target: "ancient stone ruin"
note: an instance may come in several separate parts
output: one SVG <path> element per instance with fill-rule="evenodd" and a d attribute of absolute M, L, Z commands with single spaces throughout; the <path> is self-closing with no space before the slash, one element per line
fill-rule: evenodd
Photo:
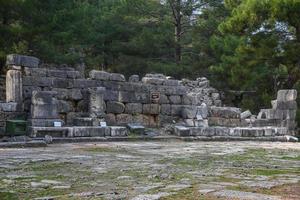
<path fill-rule="evenodd" d="M 6 75 L 6 101 L 0 104 L 1 113 L 0 117 L 2 133 L 4 135 L 6 121 L 10 119 L 23 119 L 27 121 L 27 134 L 32 137 L 42 137 L 49 135 L 55 138 L 110 137 L 125 137 L 136 131 L 142 135 L 146 128 L 155 128 L 166 127 L 162 129 L 177 136 L 197 139 L 234 140 L 238 139 L 245 140 L 279 140 L 283 141 L 290 140 L 295 133 L 296 124 L 295 119 L 297 107 L 296 100 L 297 90 L 280 90 L 277 95 L 277 99 L 272 102 L 272 109 L 262 109 L 258 115 L 252 115 L 250 111 L 242 112 L 240 108 L 232 107 L 222 107 L 220 93 L 214 88 L 209 85 L 209 81 L 204 77 L 193 80 L 184 79 L 176 80 L 161 74 L 147 74 L 141 78 L 137 75 L 130 76 L 127 82 L 123 74 L 92 70 L 85 76 L 82 71 L 70 67 L 39 64 L 38 58 L 13 54 L 7 56 L 7 65 L 9 69 Z"/>

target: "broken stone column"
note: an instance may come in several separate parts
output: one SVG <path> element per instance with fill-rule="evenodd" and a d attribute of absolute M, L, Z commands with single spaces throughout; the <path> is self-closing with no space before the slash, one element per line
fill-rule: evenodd
<path fill-rule="evenodd" d="M 6 102 L 11 102 L 22 103 L 22 74 L 20 71 L 16 70 L 9 70 L 8 72 L 7 70 L 6 81 Z"/>
<path fill-rule="evenodd" d="M 105 88 L 103 87 L 96 87 L 98 88 L 89 89 L 89 114 L 92 119 L 93 117 L 94 124 L 95 126 L 100 124 L 98 123 L 103 119 L 105 115 L 105 111 L 106 107 L 104 99 Z"/>

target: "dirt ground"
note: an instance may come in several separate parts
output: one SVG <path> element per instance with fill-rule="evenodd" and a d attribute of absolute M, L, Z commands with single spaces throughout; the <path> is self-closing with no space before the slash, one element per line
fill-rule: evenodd
<path fill-rule="evenodd" d="M 300 143 L 258 142 L 183 142 L 177 141 L 155 142 L 142 142 L 135 142 L 79 143 L 75 144 L 53 144 L 45 148 L 0 149 L 0 199 L 108 199 L 123 199 L 146 200 L 161 199 L 165 200 L 200 199 L 251 199 L 258 200 L 289 199 L 293 200 L 300 199 Z"/>

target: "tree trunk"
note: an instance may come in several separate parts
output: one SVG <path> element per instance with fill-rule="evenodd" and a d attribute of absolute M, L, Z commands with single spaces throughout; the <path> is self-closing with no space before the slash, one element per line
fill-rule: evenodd
<path fill-rule="evenodd" d="M 176 64 L 179 64 L 181 61 L 181 42 L 182 26 L 181 21 L 182 17 L 181 12 L 181 0 L 176 0 L 175 9 L 175 43 L 175 60 Z"/>

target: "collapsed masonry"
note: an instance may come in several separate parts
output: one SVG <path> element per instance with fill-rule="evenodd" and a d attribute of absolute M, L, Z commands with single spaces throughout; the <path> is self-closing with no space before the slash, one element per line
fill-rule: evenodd
<path fill-rule="evenodd" d="M 122 74 L 92 70 L 86 79 L 82 71 L 64 66 L 56 66 L 40 64 L 38 58 L 13 54 L 7 56 L 7 64 L 9 68 L 6 77 L 6 102 L 0 103 L 0 127 L 4 128 L 6 120 L 24 117 L 28 123 L 28 134 L 33 137 L 40 137 L 46 135 L 51 135 L 55 137 L 77 137 L 98 136 L 102 137 L 115 136 L 127 136 L 128 132 L 125 126 L 142 127 L 159 127 L 169 124 L 173 124 L 173 133 L 179 136 L 222 137 L 230 138 L 239 137 L 272 137 L 288 135 L 294 135 L 296 126 L 295 117 L 297 108 L 296 99 L 297 94 L 296 90 L 279 90 L 277 96 L 277 100 L 272 101 L 272 109 L 262 109 L 257 117 L 246 111 L 242 113 L 240 108 L 230 107 L 222 107 L 219 92 L 210 86 L 208 80 L 203 77 L 193 81 L 185 79 L 181 80 L 174 80 L 161 74 L 148 74 L 140 80 L 139 75 L 131 75 L 127 82 Z"/>

